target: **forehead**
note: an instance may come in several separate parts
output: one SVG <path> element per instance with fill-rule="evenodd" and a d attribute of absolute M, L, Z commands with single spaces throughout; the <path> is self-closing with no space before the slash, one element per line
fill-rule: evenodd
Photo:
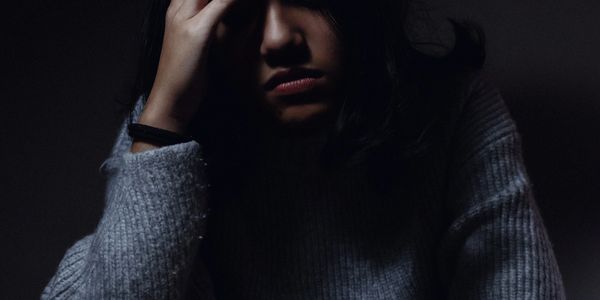
<path fill-rule="evenodd" d="M 267 5 L 276 5 L 285 6 L 302 7 L 307 8 L 318 9 L 322 8 L 331 1 L 325 0 L 235 0 L 234 6 L 249 8 L 256 7 L 263 7 Z"/>

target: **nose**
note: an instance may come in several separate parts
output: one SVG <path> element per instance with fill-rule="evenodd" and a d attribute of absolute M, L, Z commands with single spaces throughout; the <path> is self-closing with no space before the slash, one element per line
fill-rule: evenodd
<path fill-rule="evenodd" d="M 294 60 L 302 59 L 301 51 L 305 42 L 304 34 L 301 27 L 294 19 L 292 14 L 290 13 L 292 8 L 282 5 L 276 1 L 270 1 L 266 9 L 260 52 L 267 63 L 272 66 L 275 65 L 294 64 Z"/>

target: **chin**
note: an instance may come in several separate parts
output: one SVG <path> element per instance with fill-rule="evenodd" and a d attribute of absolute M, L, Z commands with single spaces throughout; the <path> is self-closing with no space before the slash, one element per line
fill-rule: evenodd
<path fill-rule="evenodd" d="M 312 103 L 310 104 L 296 105 L 288 106 L 280 110 L 277 117 L 279 123 L 286 128 L 309 129 L 316 129 L 325 125 L 331 110 L 328 106 L 322 103 Z"/>

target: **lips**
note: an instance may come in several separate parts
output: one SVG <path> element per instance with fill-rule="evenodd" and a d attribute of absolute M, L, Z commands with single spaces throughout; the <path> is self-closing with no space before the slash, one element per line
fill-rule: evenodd
<path fill-rule="evenodd" d="M 293 68 L 280 71 L 275 74 L 265 83 L 264 88 L 267 91 L 275 90 L 274 89 L 281 84 L 287 83 L 294 82 L 305 79 L 314 79 L 319 78 L 323 76 L 323 72 L 319 70 L 304 68 Z"/>

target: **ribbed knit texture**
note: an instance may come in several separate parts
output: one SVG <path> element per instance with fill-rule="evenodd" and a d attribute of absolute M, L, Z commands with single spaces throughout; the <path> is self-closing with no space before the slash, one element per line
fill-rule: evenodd
<path fill-rule="evenodd" d="M 131 141 L 122 126 L 110 157 L 100 166 L 107 179 L 106 208 L 95 232 L 75 243 L 67 252 L 42 295 L 43 299 L 211 299 L 305 299 L 565 299 L 562 280 L 522 159 L 520 137 L 502 99 L 496 90 L 478 80 L 471 85 L 464 102 L 457 103 L 451 136 L 452 149 L 433 149 L 415 175 L 419 184 L 397 183 L 392 192 L 385 197 L 371 189 L 363 169 L 323 172 L 314 161 L 324 141 L 324 136 L 267 139 L 248 146 L 259 151 L 254 163 L 234 174 L 241 180 L 207 189 L 206 170 L 201 146 L 196 141 L 133 154 L 129 152 Z M 141 100 L 133 113 L 136 119 L 142 108 Z"/>

